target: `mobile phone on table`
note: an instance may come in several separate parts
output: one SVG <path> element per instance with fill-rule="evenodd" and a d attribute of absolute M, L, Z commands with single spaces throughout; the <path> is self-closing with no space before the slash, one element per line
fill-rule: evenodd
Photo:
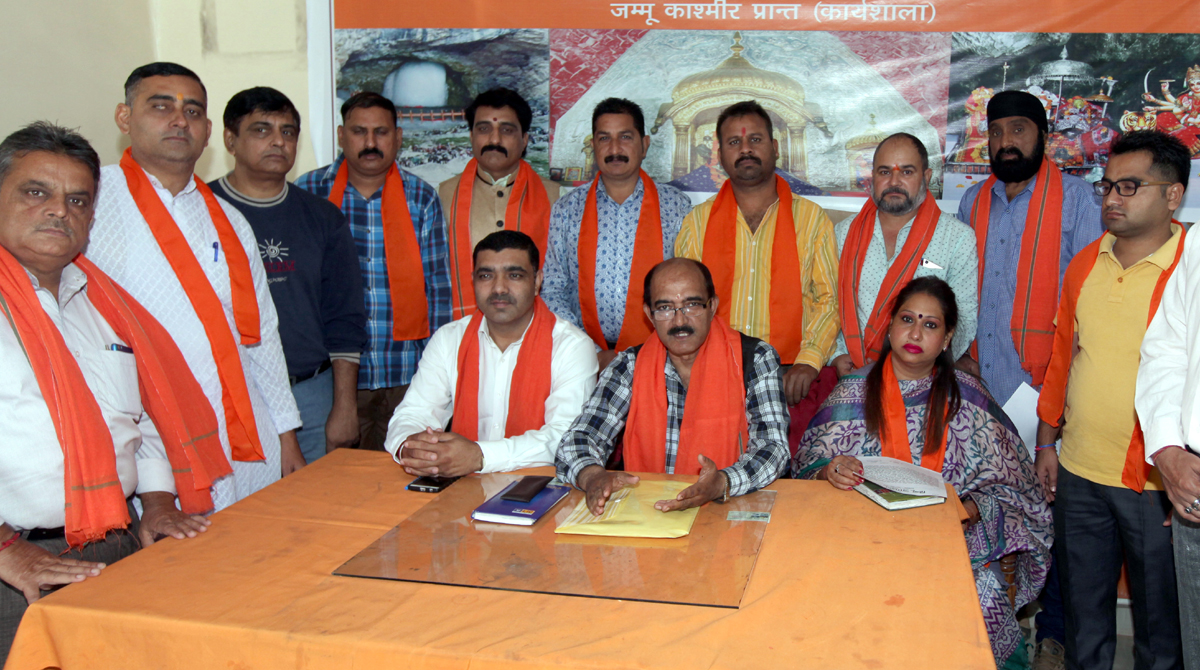
<path fill-rule="evenodd" d="M 440 492 L 451 484 L 459 479 L 459 477 L 422 476 L 414 480 L 406 486 L 406 490 L 419 492 L 434 493 Z"/>

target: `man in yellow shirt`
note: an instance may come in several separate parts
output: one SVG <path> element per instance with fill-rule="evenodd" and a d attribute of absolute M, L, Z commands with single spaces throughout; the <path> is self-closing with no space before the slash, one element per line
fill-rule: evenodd
<path fill-rule="evenodd" d="M 1179 141 L 1159 131 L 1146 131 L 1127 134 L 1113 146 L 1104 178 L 1095 184 L 1107 233 L 1075 256 L 1065 274 L 1057 318 L 1054 347 L 1039 402 L 1040 423 L 1035 466 L 1049 500 L 1054 502 L 1055 538 L 1066 625 L 1066 665 L 1070 668 L 1110 668 L 1113 664 L 1117 586 L 1123 560 L 1127 562 L 1139 668 L 1182 668 L 1182 653 L 1171 527 L 1163 525 L 1172 510 L 1159 473 L 1145 462 L 1143 436 L 1133 407 L 1140 349 L 1149 322 L 1183 250 L 1185 231 L 1172 217 L 1182 203 L 1190 168 L 1190 153 Z M 1055 443 L 1061 432 L 1061 453 L 1056 453 Z"/>
<path fill-rule="evenodd" d="M 818 205 L 791 192 L 785 180 L 774 172 L 779 152 L 768 113 L 755 101 L 741 101 L 722 111 L 717 122 L 721 164 L 729 178 L 716 196 L 693 209 L 685 218 L 676 241 L 675 256 L 699 260 L 711 269 L 719 295 L 730 296 L 719 312 L 735 330 L 766 341 L 777 350 L 787 370 L 783 376 L 785 394 L 792 413 L 792 450 L 807 425 L 806 405 L 814 411 L 837 380 L 831 369 L 821 373 L 834 348 L 840 325 L 837 300 L 838 257 L 832 222 Z"/>

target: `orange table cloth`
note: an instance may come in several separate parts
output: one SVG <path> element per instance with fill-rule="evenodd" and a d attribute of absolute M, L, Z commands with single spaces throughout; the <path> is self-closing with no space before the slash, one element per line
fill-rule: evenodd
<path fill-rule="evenodd" d="M 208 532 L 195 539 L 162 541 L 105 569 L 101 576 L 65 587 L 27 609 L 5 670 L 115 668 L 356 670 L 392 667 L 419 669 L 652 668 L 995 668 L 956 511 L 948 504 L 890 513 L 856 493 L 837 491 L 824 482 L 782 480 L 752 577 L 738 610 L 585 598 L 332 576 L 331 572 L 433 497 L 402 490 L 411 479 L 386 454 L 341 449 L 216 515 Z"/>

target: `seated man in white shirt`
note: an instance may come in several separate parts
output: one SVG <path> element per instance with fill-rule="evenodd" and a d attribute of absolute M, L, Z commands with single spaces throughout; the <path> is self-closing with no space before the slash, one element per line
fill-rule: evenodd
<path fill-rule="evenodd" d="M 410 475 L 455 477 L 477 472 L 499 472 L 552 464 L 559 439 L 571 424 L 595 385 L 598 369 L 593 343 L 583 331 L 551 313 L 539 296 L 543 280 L 537 247 L 529 236 L 517 231 L 501 231 L 488 235 L 476 245 L 473 255 L 473 285 L 478 312 L 441 327 L 429 341 L 409 390 L 390 421 L 385 446 Z"/>
<path fill-rule="evenodd" d="M 79 253 L 87 245 L 100 173 L 99 157 L 87 141 L 71 130 L 36 122 L 0 142 L 0 434 L 0 593 L 0 666 L 6 657 L 27 604 L 38 600 L 45 590 L 98 575 L 104 566 L 166 536 L 182 539 L 207 530 L 208 520 L 176 509 L 176 489 L 184 511 L 200 513 L 212 510 L 211 480 L 230 471 L 216 436 L 216 414 L 190 405 L 203 400 L 202 390 L 164 329 L 146 311 Z M 143 509 L 140 526 L 130 498 L 137 493 Z M 184 442 L 195 450 L 184 453 Z"/>

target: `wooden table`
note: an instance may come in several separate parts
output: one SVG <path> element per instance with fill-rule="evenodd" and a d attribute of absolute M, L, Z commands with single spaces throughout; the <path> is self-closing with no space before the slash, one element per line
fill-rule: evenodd
<path fill-rule="evenodd" d="M 197 539 L 161 542 L 106 569 L 100 577 L 67 587 L 34 604 L 25 614 L 5 670 L 121 668 L 222 669 L 525 668 L 994 668 L 956 510 L 946 504 L 890 514 L 857 494 L 837 491 L 824 482 L 779 481 L 775 506 L 751 579 L 739 610 L 571 597 L 332 576 L 332 571 L 433 497 L 402 490 L 410 478 L 386 454 L 340 450 L 213 517 L 213 527 Z"/>

